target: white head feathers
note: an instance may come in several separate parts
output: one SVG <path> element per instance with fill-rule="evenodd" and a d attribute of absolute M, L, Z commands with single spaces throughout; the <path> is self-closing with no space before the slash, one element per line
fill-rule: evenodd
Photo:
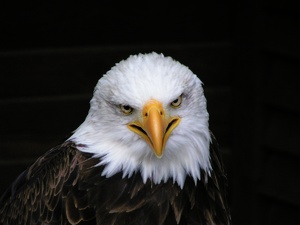
<path fill-rule="evenodd" d="M 201 81 L 185 66 L 169 57 L 154 53 L 131 56 L 117 64 L 101 78 L 95 88 L 94 95 L 90 103 L 91 105 L 88 116 L 81 126 L 77 129 L 70 139 L 76 143 L 85 145 L 78 150 L 91 153 L 101 158 L 101 165 L 105 165 L 103 176 L 111 176 L 118 172 L 123 172 L 123 177 L 129 177 L 136 172 L 140 172 L 145 183 L 148 178 L 155 183 L 164 182 L 171 179 L 182 187 L 187 175 L 192 176 L 195 181 L 200 180 L 200 168 L 209 174 L 211 169 L 209 152 L 210 138 L 208 123 L 208 114 Z M 164 153 L 161 158 L 156 157 L 148 143 L 137 134 L 128 129 L 127 124 L 140 118 L 143 107 L 151 98 L 161 102 L 168 115 L 181 117 L 180 123 L 171 133 L 165 147 Z M 131 107 L 135 110 L 127 116 L 120 109 L 120 105 L 126 105 Z M 177 108 L 170 107 L 170 103 L 182 95 L 182 105 Z"/>

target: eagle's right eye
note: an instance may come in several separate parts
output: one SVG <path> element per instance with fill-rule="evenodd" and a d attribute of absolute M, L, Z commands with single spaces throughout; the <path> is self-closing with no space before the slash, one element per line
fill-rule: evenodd
<path fill-rule="evenodd" d="M 122 112 L 126 115 L 128 115 L 132 113 L 133 112 L 133 108 L 131 106 L 127 105 L 120 105 L 120 108 Z"/>

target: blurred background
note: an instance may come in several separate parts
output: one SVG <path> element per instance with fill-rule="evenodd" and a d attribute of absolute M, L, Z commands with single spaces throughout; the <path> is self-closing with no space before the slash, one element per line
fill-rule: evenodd
<path fill-rule="evenodd" d="M 1 3 L 0 12 L 0 175 L 0 195 L 10 183 L 40 155 L 66 139 L 84 120 L 89 108 L 89 102 L 98 79 L 116 63 L 132 54 L 145 53 L 155 51 L 174 58 L 189 67 L 203 82 L 210 115 L 210 127 L 219 141 L 229 180 L 229 197 L 233 220 L 235 225 L 300 224 L 299 214 L 300 208 L 300 146 L 300 96 L 299 83 L 297 78 L 300 74 L 300 28 L 299 24 L 300 11 L 295 2 L 282 1 L 278 3 L 270 0 L 253 0 L 205 1 L 196 3 L 191 1 L 180 2 L 155 0 L 143 2 L 112 0 L 88 0 L 67 2 L 33 1 Z"/>

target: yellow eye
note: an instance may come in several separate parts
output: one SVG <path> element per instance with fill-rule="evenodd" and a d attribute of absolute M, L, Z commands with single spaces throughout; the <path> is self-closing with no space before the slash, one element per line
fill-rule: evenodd
<path fill-rule="evenodd" d="M 173 108 L 177 108 L 181 105 L 182 101 L 182 96 L 181 94 L 178 98 L 171 102 L 171 105 Z"/>
<path fill-rule="evenodd" d="M 132 113 L 133 112 L 133 108 L 131 106 L 127 105 L 120 105 L 120 108 L 122 112 L 126 115 L 128 115 Z"/>

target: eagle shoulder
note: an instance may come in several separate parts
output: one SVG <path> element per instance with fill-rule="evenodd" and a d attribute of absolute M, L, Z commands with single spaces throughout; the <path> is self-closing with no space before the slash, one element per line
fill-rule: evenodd
<path fill-rule="evenodd" d="M 55 224 L 65 220 L 75 223 L 83 219 L 88 220 L 91 215 L 87 212 L 90 210 L 85 200 L 75 187 L 79 178 L 79 168 L 80 162 L 86 159 L 86 156 L 78 151 L 74 143 L 68 142 L 55 147 L 40 157 L 29 167 L 22 173 L 17 178 L 11 185 L 3 195 L 0 200 L 0 224 L 35 224 L 48 223 Z M 72 213 L 67 214 L 61 213 L 64 209 Z M 75 205 L 81 207 L 76 209 Z"/>

